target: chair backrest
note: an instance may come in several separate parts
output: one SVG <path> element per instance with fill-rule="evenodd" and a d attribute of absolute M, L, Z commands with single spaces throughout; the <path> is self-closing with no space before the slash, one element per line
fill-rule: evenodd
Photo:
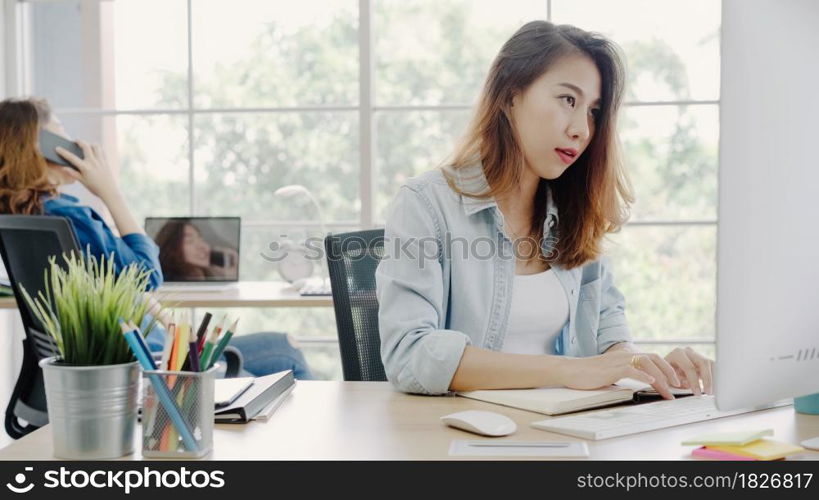
<path fill-rule="evenodd" d="M 384 230 L 380 229 L 328 235 L 325 239 L 326 258 L 328 262 L 344 379 L 350 381 L 387 381 L 380 354 L 380 340 L 378 320 L 378 303 L 376 295 L 375 271 L 384 253 Z"/>
<path fill-rule="evenodd" d="M 42 374 L 38 364 L 39 360 L 56 354 L 56 343 L 42 328 L 20 292 L 21 285 L 34 298 L 44 289 L 44 279 L 50 256 L 57 256 L 57 263 L 64 265 L 61 255 L 72 251 L 79 252 L 79 246 L 71 226 L 65 218 L 50 216 L 0 215 L 0 252 L 13 289 L 25 332 L 23 365 L 6 412 L 6 429 L 10 436 L 18 438 L 48 422 Z M 16 418 L 24 419 L 29 425 L 21 426 Z"/>

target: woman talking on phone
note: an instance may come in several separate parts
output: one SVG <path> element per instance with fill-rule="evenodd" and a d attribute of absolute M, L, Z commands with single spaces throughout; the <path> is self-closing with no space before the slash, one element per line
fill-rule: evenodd
<path fill-rule="evenodd" d="M 504 45 L 491 66 L 471 124 L 451 159 L 444 166 L 421 175 L 402 186 L 390 210 L 385 227 L 385 255 L 376 272 L 382 358 L 389 380 L 402 391 L 429 394 L 481 389 L 503 389 L 561 386 L 579 389 L 601 388 L 627 376 L 650 384 L 665 398 L 672 399 L 670 387 L 690 388 L 695 394 L 712 393 L 712 362 L 691 349 L 676 349 L 664 357 L 637 351 L 631 341 L 623 295 L 616 288 L 608 259 L 600 253 L 603 236 L 619 229 L 626 220 L 632 195 L 618 148 L 616 125 L 625 83 L 622 59 L 616 46 L 603 37 L 571 26 L 535 21 L 522 26 Z"/>
<path fill-rule="evenodd" d="M 75 141 L 84 154 L 82 159 L 60 147 L 56 151 L 72 164 L 74 168 L 47 161 L 39 149 L 38 138 L 41 128 L 57 136 L 68 140 L 69 136 L 45 100 L 36 99 L 0 101 L 0 214 L 51 215 L 65 217 L 71 224 L 82 250 L 89 249 L 92 255 L 100 256 L 113 254 L 117 271 L 134 262 L 151 273 L 149 287 L 154 290 L 163 280 L 158 258 L 158 249 L 134 218 L 107 165 L 101 147 L 80 141 Z M 75 197 L 59 192 L 59 186 L 80 181 L 93 194 L 100 198 L 109 210 L 120 236 L 116 236 L 97 212 L 90 207 L 84 205 Z"/>
<path fill-rule="evenodd" d="M 0 213 L 7 214 L 62 216 L 70 222 L 82 252 L 88 251 L 97 258 L 113 256 L 117 272 L 134 262 L 150 273 L 149 288 L 153 290 L 163 282 L 158 247 L 145 233 L 130 211 L 99 146 L 79 140 L 75 142 L 82 152 L 82 158 L 62 147 L 57 147 L 55 152 L 72 166 L 65 166 L 46 159 L 38 141 L 41 128 L 71 143 L 71 139 L 44 99 L 8 99 L 0 102 Z M 261 332 L 233 337 L 229 344 L 239 349 L 243 357 L 244 374 L 260 376 L 292 368 L 295 378 L 308 379 L 312 376 L 302 353 L 289 335 L 279 332 Z M 60 187 L 78 181 L 102 200 L 112 215 L 119 237 L 115 234 L 99 214 L 76 198 L 60 192 Z M 164 330 L 158 326 L 145 336 L 151 350 L 162 350 Z"/>

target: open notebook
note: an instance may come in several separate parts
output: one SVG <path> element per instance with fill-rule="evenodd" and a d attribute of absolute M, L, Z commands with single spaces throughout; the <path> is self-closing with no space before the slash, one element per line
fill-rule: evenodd
<path fill-rule="evenodd" d="M 555 388 L 518 389 L 512 390 L 483 390 L 459 392 L 457 394 L 464 397 L 515 408 L 551 415 L 555 415 L 573 412 L 625 402 L 639 402 L 645 399 L 655 399 L 661 397 L 651 386 L 632 379 L 621 379 L 616 384 L 606 388 L 597 390 L 578 390 L 559 387 Z M 692 390 L 671 388 L 672 394 L 676 396 L 692 395 Z"/>

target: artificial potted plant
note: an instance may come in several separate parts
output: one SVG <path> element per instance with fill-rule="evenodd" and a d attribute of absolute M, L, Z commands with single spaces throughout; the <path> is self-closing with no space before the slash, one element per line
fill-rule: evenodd
<path fill-rule="evenodd" d="M 62 257 L 66 265 L 62 266 L 52 257 L 46 271 L 44 292 L 33 299 L 24 288 L 23 295 L 34 314 L 54 341 L 59 355 L 41 360 L 44 377 L 49 418 L 52 429 L 55 456 L 63 458 L 84 459 L 113 458 L 133 453 L 138 400 L 139 368 L 123 336 L 119 323 L 120 318 L 141 325 L 147 318 L 148 324 L 144 331 L 149 332 L 157 322 L 151 315 L 151 306 L 145 294 L 149 284 L 149 272 L 133 264 L 116 272 L 113 257 L 97 259 L 89 253 L 81 257 L 73 253 Z"/>

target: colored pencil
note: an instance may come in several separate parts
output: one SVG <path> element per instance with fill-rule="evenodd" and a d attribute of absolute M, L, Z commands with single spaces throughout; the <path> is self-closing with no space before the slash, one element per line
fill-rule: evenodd
<path fill-rule="evenodd" d="M 212 317 L 211 313 L 206 312 L 201 323 L 197 332 L 197 355 L 200 354 L 204 345 L 206 335 L 208 327 Z"/>
<path fill-rule="evenodd" d="M 165 336 L 163 350 L 160 365 L 160 370 L 164 371 L 168 370 L 168 364 L 170 357 L 173 345 L 174 331 L 175 327 L 175 323 L 171 322 L 168 326 Z"/>
<path fill-rule="evenodd" d="M 189 343 L 188 362 L 190 371 L 199 372 L 200 370 L 198 351 L 198 344 L 196 334 L 194 334 L 192 328 L 189 333 Z"/>
<path fill-rule="evenodd" d="M 236 319 L 219 341 L 217 345 L 212 354 L 207 366 L 206 365 L 205 371 L 211 368 L 220 357 L 234 333 L 237 327 L 238 319 Z"/>
<path fill-rule="evenodd" d="M 156 374 L 148 374 L 149 378 L 160 401 L 180 434 L 187 450 L 198 451 L 198 445 L 190 430 L 184 420 L 165 382 Z M 144 370 L 155 370 L 155 365 L 150 357 L 141 347 L 136 337 L 138 335 L 137 331 L 131 329 L 122 322 L 121 325 L 125 339 L 134 355 L 142 366 Z"/>
<path fill-rule="evenodd" d="M 209 366 L 211 354 L 216 345 L 219 334 L 226 319 L 226 314 L 220 322 L 208 336 L 202 351 L 199 362 L 201 368 Z"/>

